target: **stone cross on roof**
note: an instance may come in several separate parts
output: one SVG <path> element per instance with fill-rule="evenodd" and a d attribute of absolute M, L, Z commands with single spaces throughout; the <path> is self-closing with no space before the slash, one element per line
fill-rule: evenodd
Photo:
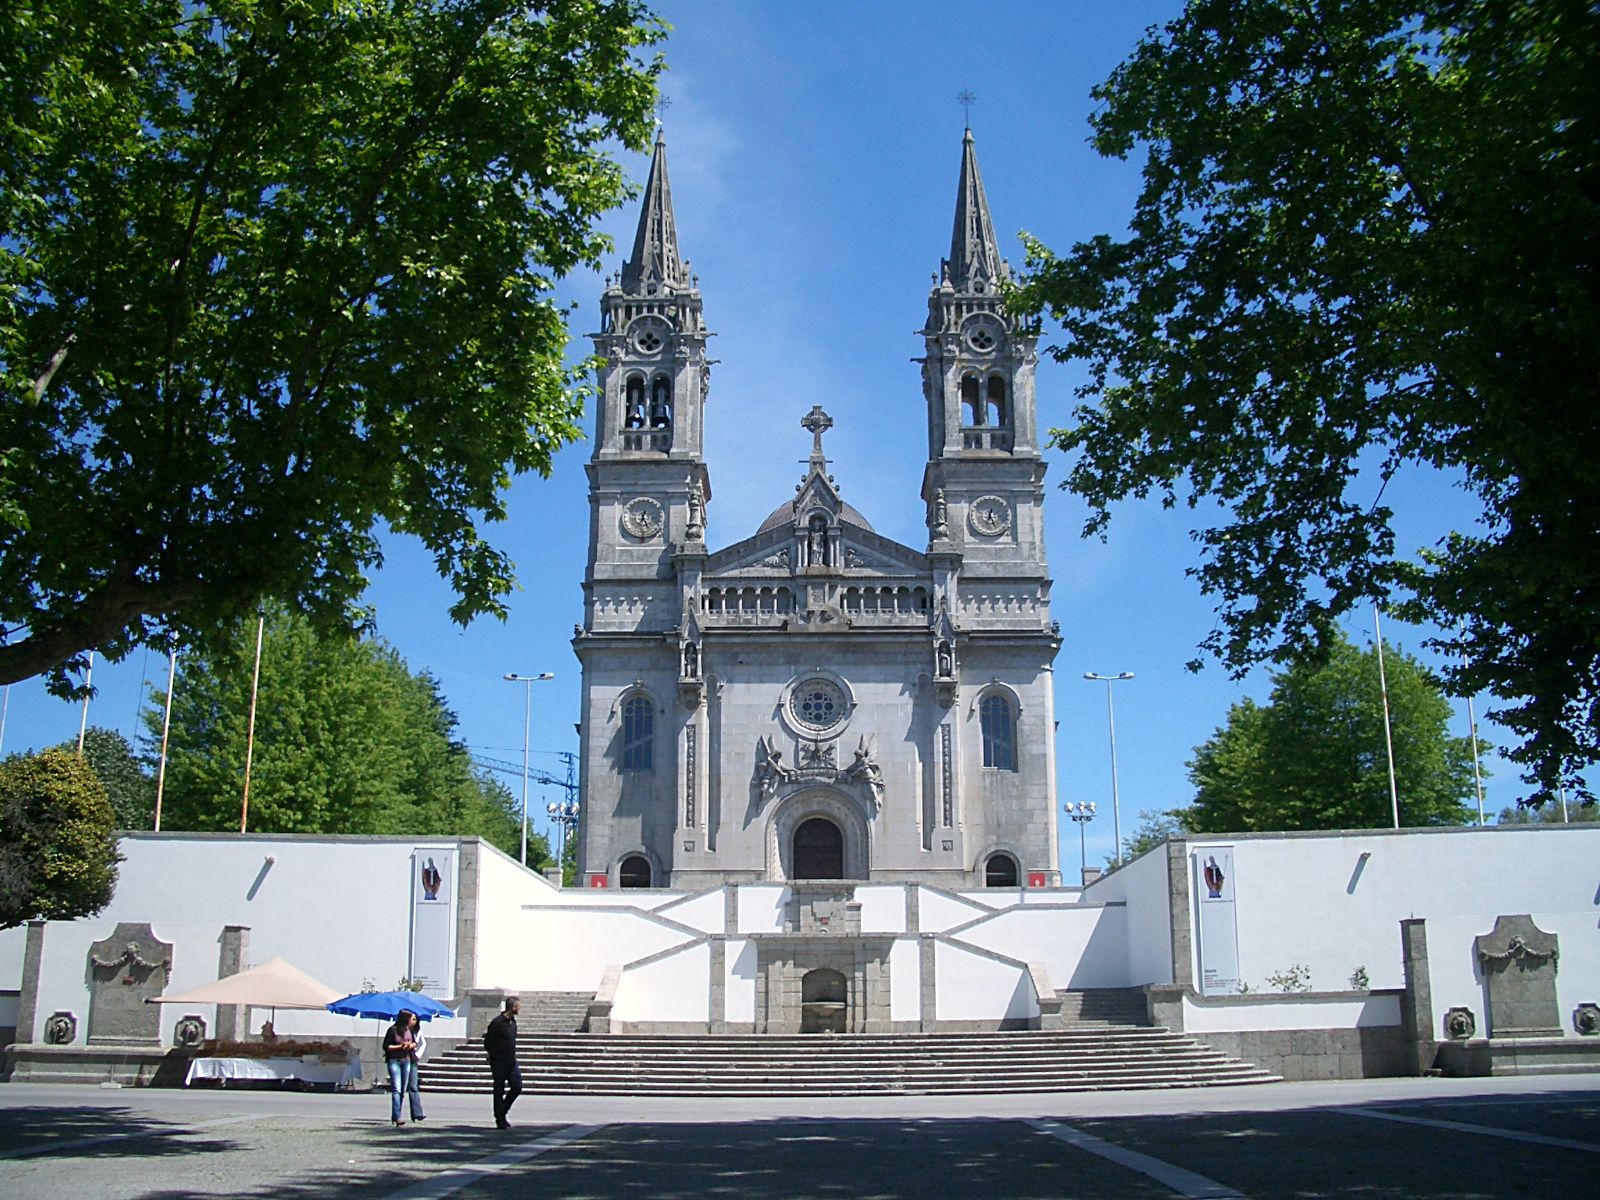
<path fill-rule="evenodd" d="M 801 426 L 811 432 L 814 440 L 811 458 L 812 462 L 825 464 L 826 460 L 823 452 L 822 435 L 833 426 L 834 422 L 819 405 L 814 405 L 812 409 L 800 422 Z"/>

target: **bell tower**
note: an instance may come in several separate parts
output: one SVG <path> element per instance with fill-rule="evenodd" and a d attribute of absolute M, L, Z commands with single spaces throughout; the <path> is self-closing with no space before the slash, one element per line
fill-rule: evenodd
<path fill-rule="evenodd" d="M 704 414 L 710 367 L 698 280 L 680 253 L 663 134 L 658 134 L 633 247 L 619 275 L 609 278 L 601 300 L 601 332 L 592 335 L 600 359 L 594 450 L 589 463 L 591 522 L 589 569 L 586 581 L 586 630 L 666 630 L 679 624 L 679 607 L 650 592 L 648 584 L 676 578 L 675 555 L 704 553 L 705 516 L 711 490 L 704 460 Z"/>
<path fill-rule="evenodd" d="M 1046 572 L 1042 520 L 1044 466 L 1038 444 L 1034 380 L 1037 358 L 1036 331 L 1006 313 L 1003 293 L 1010 271 L 1000 255 L 970 128 L 964 134 L 951 249 L 930 292 L 922 369 L 928 416 L 929 459 L 923 485 L 933 552 L 959 552 L 963 574 L 988 570 L 1043 579 Z"/>

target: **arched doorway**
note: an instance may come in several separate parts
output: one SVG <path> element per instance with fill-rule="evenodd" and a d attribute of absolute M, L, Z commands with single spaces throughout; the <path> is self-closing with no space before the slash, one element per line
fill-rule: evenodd
<path fill-rule="evenodd" d="M 619 867 L 619 887 L 624 888 L 650 888 L 652 884 L 652 870 L 649 861 L 643 855 L 633 854 L 623 859 Z"/>
<path fill-rule="evenodd" d="M 793 867 L 792 877 L 797 880 L 845 878 L 844 861 L 844 836 L 838 825 L 824 817 L 812 817 L 801 823 L 795 832 L 792 857 Z"/>
<path fill-rule="evenodd" d="M 1019 883 L 1019 870 L 1016 860 L 1006 853 L 998 852 L 988 858 L 985 869 L 985 886 L 989 888 L 1016 888 Z"/>
<path fill-rule="evenodd" d="M 847 998 L 847 983 L 844 975 L 835 969 L 819 968 L 806 973 L 801 980 L 802 1007 L 800 1033 L 842 1033 L 846 1032 Z"/>

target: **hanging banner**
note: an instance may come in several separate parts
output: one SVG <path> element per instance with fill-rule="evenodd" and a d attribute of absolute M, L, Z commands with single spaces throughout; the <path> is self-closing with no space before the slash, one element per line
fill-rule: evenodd
<path fill-rule="evenodd" d="M 447 998 L 453 994 L 454 939 L 456 923 L 456 847 L 417 847 L 411 857 L 412 922 L 408 973 L 418 991 L 435 998 Z"/>
<path fill-rule="evenodd" d="M 1195 883 L 1200 977 L 1201 995 L 1233 995 L 1239 992 L 1238 943 L 1232 846 L 1198 848 L 1191 856 L 1191 876 Z"/>

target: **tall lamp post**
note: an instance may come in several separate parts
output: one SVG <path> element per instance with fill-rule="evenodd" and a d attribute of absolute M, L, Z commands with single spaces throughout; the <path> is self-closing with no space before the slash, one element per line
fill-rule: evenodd
<path fill-rule="evenodd" d="M 519 682 L 525 684 L 525 724 L 524 733 L 520 847 L 520 860 L 523 866 L 527 866 L 529 761 L 531 726 L 531 692 L 533 683 L 554 679 L 553 673 L 546 672 L 528 676 L 514 673 L 503 674 L 504 681 Z"/>
<path fill-rule="evenodd" d="M 558 834 L 558 844 L 557 867 L 564 872 L 565 854 L 565 844 L 570 832 L 578 817 L 579 807 L 577 801 L 568 799 L 563 801 L 552 801 L 546 804 L 547 813 L 556 826 Z"/>
<path fill-rule="evenodd" d="M 1063 809 L 1080 830 L 1080 886 L 1086 879 L 1086 824 L 1096 816 L 1097 806 L 1093 801 L 1066 802 Z"/>
<path fill-rule="evenodd" d="M 1108 724 L 1110 736 L 1111 774 L 1115 847 L 1114 863 L 1120 867 L 1122 859 L 1122 847 L 1120 831 L 1120 809 L 1112 685 L 1116 682 L 1134 679 L 1134 673 L 1125 671 L 1112 675 L 1085 672 L 1084 680 L 1106 683 L 1108 714 Z"/>

